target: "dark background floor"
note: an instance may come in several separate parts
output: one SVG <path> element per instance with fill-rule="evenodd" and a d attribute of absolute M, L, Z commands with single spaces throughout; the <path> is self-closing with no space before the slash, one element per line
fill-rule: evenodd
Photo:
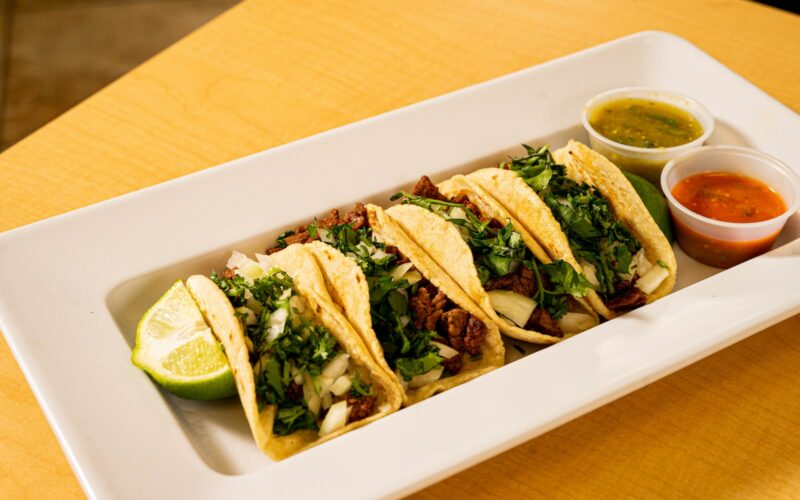
<path fill-rule="evenodd" d="M 0 61 L 0 149 L 5 149 L 155 54 L 236 3 L 238 0 L 0 0 Z"/>
<path fill-rule="evenodd" d="M 0 124 L 0 151 L 7 148 L 147 59 L 233 5 L 238 0 L 0 0 Z M 795 11 L 800 5 L 798 1 L 766 0 L 762 2 Z"/>

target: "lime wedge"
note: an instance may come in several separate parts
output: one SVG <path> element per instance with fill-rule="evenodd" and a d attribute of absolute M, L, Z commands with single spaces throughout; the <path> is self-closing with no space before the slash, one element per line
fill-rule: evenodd
<path fill-rule="evenodd" d="M 236 386 L 229 364 L 221 346 L 206 323 L 200 310 L 183 283 L 179 280 L 144 314 L 138 325 L 135 345 L 131 357 L 133 364 L 147 373 L 158 383 L 171 392 L 183 398 L 207 400 L 218 399 L 236 394 Z"/>

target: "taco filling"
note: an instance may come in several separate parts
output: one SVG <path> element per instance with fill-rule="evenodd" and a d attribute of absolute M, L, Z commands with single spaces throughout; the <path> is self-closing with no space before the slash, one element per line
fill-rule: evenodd
<path fill-rule="evenodd" d="M 463 194 L 451 199 L 444 196 L 428 177 L 423 176 L 410 193 L 402 192 L 392 197 L 428 210 L 457 226 L 461 236 L 470 248 L 481 284 L 486 291 L 493 309 L 500 315 L 519 327 L 555 337 L 563 337 L 565 333 L 576 333 L 586 328 L 584 318 L 592 319 L 587 315 L 580 313 L 586 309 L 574 299 L 583 296 L 591 289 L 591 284 L 564 261 L 559 260 L 546 264 L 539 261 L 525 244 L 521 236 L 510 222 L 506 223 L 484 216 L 479 208 Z"/>
<path fill-rule="evenodd" d="M 529 155 L 500 164 L 500 168 L 513 170 L 530 186 L 549 208 L 567 237 L 571 249 L 589 280 L 608 308 L 617 312 L 631 309 L 645 304 L 647 294 L 651 293 L 669 274 L 667 267 L 662 261 L 651 262 L 647 259 L 641 243 L 611 211 L 608 202 L 594 186 L 574 180 L 567 176 L 566 166 L 555 163 L 546 145 L 537 149 L 524 145 Z"/>
<path fill-rule="evenodd" d="M 341 429 L 347 424 L 361 420 L 379 412 L 369 370 L 355 363 L 333 335 L 317 322 L 306 300 L 298 294 L 289 275 L 277 268 L 266 271 L 257 263 L 235 251 L 222 275 L 212 274 L 211 278 L 227 297 L 245 327 L 245 339 L 254 376 L 256 399 L 260 411 L 267 405 L 275 405 L 277 409 L 272 430 L 275 435 L 284 436 L 302 429 L 316 431 L 321 437 Z"/>
<path fill-rule="evenodd" d="M 451 301 L 445 293 L 424 277 L 398 248 L 384 243 L 371 228 L 366 208 L 360 203 L 341 218 L 338 210 L 332 210 L 329 216 L 281 235 L 275 248 L 269 249 L 267 253 L 275 252 L 290 244 L 319 240 L 332 246 L 354 261 L 365 274 L 370 294 L 370 310 L 372 325 L 389 366 L 398 376 L 406 389 L 413 389 L 459 373 L 467 356 L 471 359 L 480 359 L 488 329 L 482 321 Z"/>

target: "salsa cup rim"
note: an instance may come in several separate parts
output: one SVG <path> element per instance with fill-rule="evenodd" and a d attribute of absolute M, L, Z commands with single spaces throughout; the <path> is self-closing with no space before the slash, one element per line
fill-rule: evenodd
<path fill-rule="evenodd" d="M 761 151 L 741 146 L 723 145 L 715 145 L 711 146 L 703 146 L 680 154 L 668 162 L 662 170 L 660 186 L 670 205 L 685 215 L 701 222 L 722 228 L 739 229 L 758 229 L 776 224 L 780 219 L 787 219 L 800 208 L 800 177 L 794 170 L 781 160 Z M 691 210 L 679 202 L 673 195 L 667 181 L 669 173 L 682 162 L 693 157 L 716 153 L 733 153 L 739 155 L 747 155 L 765 160 L 772 168 L 785 175 L 791 184 L 791 190 L 794 194 L 794 200 L 791 204 L 787 204 L 786 210 L 780 214 L 772 218 L 756 222 L 728 222 L 709 218 Z M 765 182 L 753 175 L 745 174 L 761 182 Z M 705 172 L 714 172 L 710 169 Z M 773 186 L 766 184 L 774 190 Z"/>
<path fill-rule="evenodd" d="M 605 144 L 609 147 L 641 155 L 651 155 L 675 152 L 684 149 L 692 149 L 702 145 L 713 133 L 715 126 L 715 121 L 713 116 L 710 112 L 701 102 L 687 95 L 675 91 L 643 86 L 629 86 L 610 89 L 596 95 L 586 102 L 583 108 L 581 118 L 582 124 L 589 134 L 594 138 Z M 617 142 L 604 136 L 591 126 L 589 119 L 589 112 L 600 103 L 607 101 L 611 97 L 625 97 L 625 94 L 643 93 L 659 94 L 685 100 L 696 107 L 693 109 L 679 103 L 669 103 L 687 112 L 700 122 L 704 129 L 702 134 L 696 139 L 687 143 L 669 147 L 649 148 L 632 146 Z M 709 126 L 703 125 L 704 120 Z"/>

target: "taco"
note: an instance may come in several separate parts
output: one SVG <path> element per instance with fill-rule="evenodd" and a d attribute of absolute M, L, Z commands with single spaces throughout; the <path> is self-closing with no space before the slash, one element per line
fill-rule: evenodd
<path fill-rule="evenodd" d="M 377 206 L 359 204 L 341 218 L 337 210 L 332 210 L 329 216 L 286 233 L 280 237 L 278 246 L 267 251 L 279 257 L 285 252 L 282 248 L 293 243 L 306 243 L 305 247 L 314 255 L 324 275 L 329 293 L 361 336 L 377 363 L 388 373 L 397 378 L 403 389 L 404 404 L 409 405 L 455 386 L 502 365 L 504 360 L 504 348 L 497 327 L 440 267 L 427 255 Z"/>
<path fill-rule="evenodd" d="M 483 169 L 468 175 L 470 180 L 484 189 L 497 200 L 526 227 L 552 258 L 566 261 L 577 270 L 581 270 L 594 286 L 586 298 L 598 313 L 607 318 L 657 299 L 671 292 L 676 278 L 677 264 L 672 248 L 629 182 L 620 170 L 604 157 L 578 142 L 570 141 L 568 145 L 551 155 L 546 147 L 536 149 L 525 146 L 529 155 L 500 164 L 500 168 Z"/>
<path fill-rule="evenodd" d="M 208 277 L 196 274 L 187 280 L 187 287 L 225 349 L 251 431 L 259 448 L 272 459 L 279 460 L 372 422 L 398 409 L 402 399 L 398 384 L 375 364 L 360 338 L 329 299 L 314 290 L 324 292 L 324 282 L 312 256 L 302 246 L 296 246 L 274 260 L 263 258 L 258 263 L 237 252 L 233 254 L 224 273 Z M 294 278 L 282 268 L 294 269 Z"/>
<path fill-rule="evenodd" d="M 393 199 L 402 198 L 403 204 L 389 208 L 386 212 L 425 252 L 429 254 L 508 336 L 529 342 L 551 344 L 590 328 L 598 323 L 598 317 L 582 297 L 591 289 L 590 282 L 564 260 L 552 260 L 531 235 L 496 201 L 462 175 L 458 175 L 435 186 L 427 177 L 422 177 L 410 193 L 400 192 Z"/>

